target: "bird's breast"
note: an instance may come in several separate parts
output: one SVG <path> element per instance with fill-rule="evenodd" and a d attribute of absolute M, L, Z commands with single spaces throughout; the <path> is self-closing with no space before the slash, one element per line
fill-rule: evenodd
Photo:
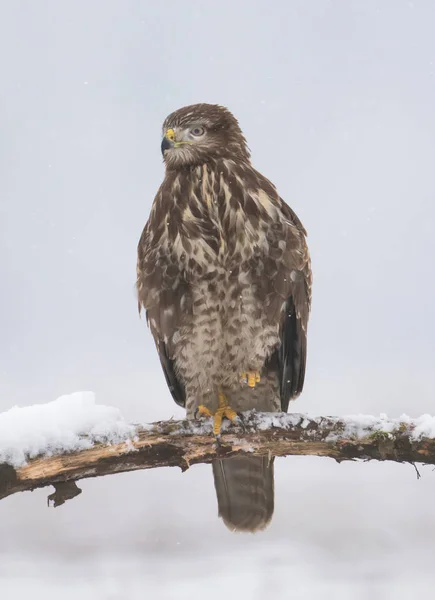
<path fill-rule="evenodd" d="M 255 252 L 256 243 L 247 235 L 244 223 L 244 216 L 242 212 L 229 210 L 223 219 L 213 200 L 209 200 L 200 216 L 193 217 L 188 207 L 183 216 L 183 223 L 180 229 L 180 248 L 186 251 L 191 261 L 204 267 L 214 263 L 224 267 L 231 268 L 234 264 L 250 259 Z"/>
<path fill-rule="evenodd" d="M 221 267 L 230 270 L 239 264 L 267 251 L 268 244 L 267 235 L 267 224 L 258 218 L 253 222 L 246 210 L 243 201 L 243 188 L 238 195 L 225 180 L 221 180 L 216 184 L 216 174 L 203 174 L 190 195 L 182 211 L 178 232 L 177 248 L 180 255 L 186 255 L 188 265 L 193 269 L 209 269 L 211 265 Z"/>

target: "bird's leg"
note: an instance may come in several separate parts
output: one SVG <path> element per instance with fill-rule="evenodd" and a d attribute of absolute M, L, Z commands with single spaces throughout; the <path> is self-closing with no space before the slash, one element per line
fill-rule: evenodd
<path fill-rule="evenodd" d="M 223 417 L 227 418 L 234 423 L 238 418 L 238 414 L 231 408 L 225 395 L 220 391 L 218 393 L 218 408 L 214 416 L 214 420 L 213 433 L 217 438 L 220 434 Z"/>
<path fill-rule="evenodd" d="M 241 382 L 243 383 L 247 383 L 249 387 L 254 388 L 259 381 L 260 383 L 260 373 L 257 371 L 245 371 L 240 374 Z"/>
<path fill-rule="evenodd" d="M 216 411 L 212 411 L 204 405 L 199 405 L 195 411 L 194 416 L 196 418 L 200 415 L 214 418 L 213 428 L 213 432 L 217 439 L 219 440 L 222 423 L 224 417 L 233 422 L 239 421 L 243 424 L 241 417 L 238 413 L 231 408 L 225 395 L 219 389 L 218 394 L 218 407 Z"/>

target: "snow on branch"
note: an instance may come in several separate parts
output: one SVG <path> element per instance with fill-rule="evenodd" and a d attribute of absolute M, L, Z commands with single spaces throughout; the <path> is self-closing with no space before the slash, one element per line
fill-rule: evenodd
<path fill-rule="evenodd" d="M 125 422 L 118 409 L 95 404 L 93 393 L 85 392 L 62 397 L 51 403 L 21 408 L 16 407 L 0 415 L 0 499 L 15 493 L 51 485 L 55 485 L 55 491 L 48 500 L 56 506 L 79 494 L 81 490 L 74 484 L 77 480 L 128 471 L 168 466 L 177 466 L 184 470 L 197 463 L 209 463 L 218 458 L 223 459 L 243 454 L 276 456 L 305 455 L 330 457 L 339 461 L 359 459 L 389 460 L 399 462 L 435 464 L 435 418 L 426 414 L 415 420 L 405 415 L 397 419 L 359 415 L 340 417 L 315 417 L 299 414 L 249 412 L 244 414 L 244 428 L 225 423 L 220 446 L 215 443 L 210 420 L 200 422 L 168 420 L 147 425 L 133 425 Z"/>

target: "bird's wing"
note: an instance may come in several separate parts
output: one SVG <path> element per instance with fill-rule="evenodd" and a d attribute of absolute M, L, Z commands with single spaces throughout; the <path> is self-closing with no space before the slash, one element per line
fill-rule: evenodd
<path fill-rule="evenodd" d="M 269 251 L 265 263 L 265 280 L 261 285 L 266 287 L 264 307 L 268 315 L 269 322 L 280 321 L 280 344 L 269 360 L 270 367 L 278 370 L 282 411 L 287 411 L 290 400 L 298 396 L 302 390 L 304 382 L 307 344 L 307 327 L 311 301 L 311 276 L 310 259 L 306 239 L 306 232 L 297 216 L 280 197 L 278 201 L 280 217 L 272 226 L 268 235 Z"/>
<path fill-rule="evenodd" d="M 181 322 L 183 313 L 187 310 L 190 296 L 187 283 L 183 277 L 182 271 L 170 252 L 166 248 L 160 232 L 158 220 L 150 218 L 142 233 L 138 246 L 137 277 L 137 287 L 139 311 L 144 308 L 146 312 L 147 321 L 149 325 L 158 351 L 160 360 L 169 389 L 176 403 L 185 407 L 185 391 L 184 386 L 177 375 L 172 357 L 172 344 L 173 336 L 179 327 Z"/>
<path fill-rule="evenodd" d="M 163 341 L 159 340 L 157 347 L 160 360 L 168 387 L 174 400 L 179 406 L 183 407 L 185 406 L 186 396 L 185 387 L 178 377 L 175 368 L 174 361 L 169 357 L 167 345 Z"/>
<path fill-rule="evenodd" d="M 278 361 L 280 386 L 281 404 L 282 411 L 287 411 L 290 400 L 296 398 L 302 391 L 304 385 L 307 345 L 307 334 L 300 316 L 294 296 L 290 296 L 287 301 L 285 307 L 285 314 L 280 333 L 281 343 L 278 349 Z"/>
<path fill-rule="evenodd" d="M 305 238 L 306 233 L 301 223 L 293 211 L 285 204 L 287 231 L 287 243 L 283 258 L 284 267 L 290 280 L 290 287 L 283 314 L 280 333 L 281 344 L 278 350 L 278 360 L 282 411 L 287 411 L 290 400 L 295 398 L 301 393 L 304 384 L 307 348 L 307 328 L 311 302 L 311 287 L 312 279 L 310 258 Z"/>

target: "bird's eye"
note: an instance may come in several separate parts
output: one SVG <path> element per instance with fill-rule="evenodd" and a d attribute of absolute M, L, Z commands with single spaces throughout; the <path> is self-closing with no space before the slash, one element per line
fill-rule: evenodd
<path fill-rule="evenodd" d="M 191 129 L 191 134 L 198 137 L 198 136 L 202 136 L 205 132 L 205 128 L 201 126 L 196 126 Z"/>

